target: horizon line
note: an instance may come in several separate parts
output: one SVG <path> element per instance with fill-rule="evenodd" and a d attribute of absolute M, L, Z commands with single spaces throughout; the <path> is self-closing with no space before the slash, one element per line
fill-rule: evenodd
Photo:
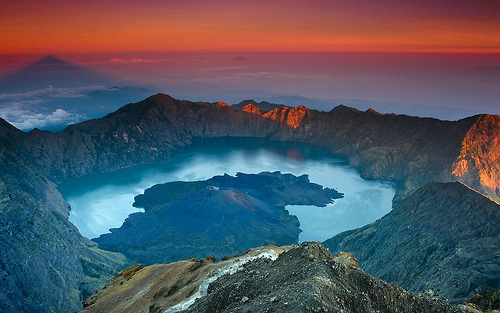
<path fill-rule="evenodd" d="M 493 55 L 500 54 L 500 49 L 492 51 L 486 50 L 239 50 L 217 49 L 201 49 L 199 50 L 156 50 L 142 51 L 138 50 L 122 51 L 106 51 L 64 52 L 57 52 L 53 51 L 49 52 L 31 52 L 9 53 L 0 53 L 0 57 L 27 56 L 53 56 L 55 57 L 59 55 L 84 55 L 133 54 L 166 54 L 170 53 L 175 54 L 186 54 L 209 53 L 249 53 L 253 54 L 264 53 L 339 53 L 366 54 L 444 54 L 474 54 Z"/>

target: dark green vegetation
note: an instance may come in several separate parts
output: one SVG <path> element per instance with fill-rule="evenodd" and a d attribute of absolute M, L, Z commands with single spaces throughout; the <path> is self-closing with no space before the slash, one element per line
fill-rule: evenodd
<path fill-rule="evenodd" d="M 144 194 L 136 196 L 134 206 L 146 209 L 144 213 L 136 213 L 131 215 L 120 228 L 111 230 L 111 234 L 105 234 L 93 240 L 105 249 L 120 252 L 139 263 L 148 265 L 154 263 L 171 262 L 186 259 L 193 255 L 202 256 L 214 255 L 219 258 L 236 254 L 253 247 L 268 245 L 285 245 L 298 243 L 299 222 L 295 216 L 291 216 L 285 209 L 285 205 L 309 205 L 324 206 L 342 195 L 336 191 L 311 183 L 306 175 L 298 177 L 288 174 L 263 172 L 259 174 L 247 174 L 239 173 L 234 177 L 227 175 L 214 177 L 205 181 L 191 182 L 175 182 L 156 185 L 146 190 Z"/>
<path fill-rule="evenodd" d="M 194 141 L 216 137 L 230 136 L 259 137 L 277 140 L 306 142 L 321 145 L 346 158 L 350 164 L 361 171 L 363 177 L 391 179 L 397 183 L 397 202 L 431 181 L 460 181 L 498 200 L 500 195 L 499 178 L 498 129 L 500 129 L 500 116 L 476 116 L 454 122 L 403 116 L 381 115 L 370 112 L 341 111 L 321 112 L 304 109 L 287 113 L 286 119 L 275 120 L 251 113 L 237 111 L 226 106 L 175 100 L 167 95 L 159 94 L 138 103 L 127 105 L 101 119 L 91 120 L 66 128 L 61 134 L 36 130 L 24 134 L 0 118 L 0 179 L 4 184 L 0 201 L 0 271 L 3 277 L 0 286 L 0 310 L 7 311 L 69 312 L 78 308 L 88 289 L 85 284 L 100 271 L 93 271 L 99 266 L 104 266 L 103 275 L 123 265 L 119 257 L 106 258 L 105 263 L 101 254 L 92 253 L 93 244 L 81 236 L 76 229 L 67 219 L 69 207 L 56 188 L 57 184 L 72 178 L 93 173 L 105 173 L 132 165 L 168 158 Z M 463 147 L 464 137 L 479 139 L 472 141 Z M 460 171 L 454 165 L 460 156 Z M 453 234 L 461 232 L 458 227 Z"/>
<path fill-rule="evenodd" d="M 388 214 L 378 221 L 361 228 L 340 234 L 326 241 L 324 245 L 335 251 L 348 251 L 358 258 L 361 266 L 366 272 L 389 282 L 394 282 L 410 291 L 419 291 L 431 289 L 439 296 L 448 298 L 450 301 L 461 302 L 477 293 L 487 289 L 500 287 L 500 234 L 499 230 L 500 220 L 500 205 L 460 183 L 430 183 L 402 201 Z"/>
<path fill-rule="evenodd" d="M 500 289 L 491 289 L 476 295 L 468 300 L 467 302 L 476 305 L 478 309 L 486 312 L 493 310 L 500 310 Z"/>

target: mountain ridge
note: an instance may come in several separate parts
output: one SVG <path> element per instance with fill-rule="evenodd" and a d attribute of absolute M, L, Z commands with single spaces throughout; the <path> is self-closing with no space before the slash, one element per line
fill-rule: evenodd
<path fill-rule="evenodd" d="M 318 242 L 307 242 L 299 245 L 282 247 L 268 246 L 245 251 L 242 255 L 224 259 L 216 263 L 212 256 L 206 259 L 183 261 L 167 264 L 157 264 L 144 268 L 138 265 L 123 271 L 102 289 L 85 301 L 83 312 L 97 312 L 101 311 L 116 312 L 122 311 L 145 312 L 289 312 L 388 312 L 409 313 L 419 312 L 466 313 L 465 308 L 452 306 L 444 300 L 433 298 L 432 293 L 411 294 L 396 286 L 370 276 L 358 268 L 356 259 L 347 253 L 333 255 Z"/>
<path fill-rule="evenodd" d="M 361 267 L 369 273 L 386 281 L 393 282 L 411 291 L 432 289 L 439 295 L 456 302 L 460 302 L 490 288 L 500 288 L 500 270 L 498 248 L 500 240 L 499 226 L 500 220 L 500 204 L 488 198 L 461 182 L 441 183 L 432 182 L 428 184 L 400 202 L 392 211 L 378 221 L 358 229 L 345 232 L 325 241 L 325 245 L 333 251 L 348 251 L 358 258 Z M 389 258 L 393 258 L 393 262 L 385 262 Z"/>
<path fill-rule="evenodd" d="M 265 101 L 258 102 L 252 99 L 248 99 L 250 100 L 244 100 L 237 104 L 235 104 L 231 105 L 232 108 L 239 111 L 244 110 L 242 109 L 248 105 L 250 105 L 254 106 L 260 110 L 266 112 L 274 110 L 275 108 L 280 109 L 284 107 L 285 107 L 285 105 L 272 103 Z"/>
<path fill-rule="evenodd" d="M 108 273 L 119 266 L 108 259 L 102 272 L 91 270 L 104 264 L 83 238 L 67 220 L 69 207 L 56 188 L 57 184 L 69 179 L 96 172 L 106 173 L 121 168 L 168 158 L 195 141 L 216 137 L 233 136 L 266 138 L 276 140 L 305 142 L 320 145 L 343 157 L 366 178 L 390 179 L 396 183 L 397 192 L 395 204 L 431 181 L 462 181 L 482 193 L 498 199 L 497 189 L 483 185 L 477 175 L 453 176 L 453 165 L 459 158 L 467 160 L 470 174 L 481 165 L 473 162 L 475 151 L 480 151 L 481 145 L 475 145 L 463 150 L 463 141 L 469 132 L 481 134 L 481 138 L 494 138 L 483 143 L 489 149 L 495 151 L 498 123 L 489 123 L 487 127 L 480 127 L 484 114 L 453 122 L 405 116 L 375 115 L 370 113 L 332 112 L 298 109 L 299 113 L 304 112 L 300 120 L 286 109 L 276 111 L 277 120 L 211 103 L 182 101 L 160 94 L 134 104 L 130 104 L 104 117 L 69 126 L 61 134 L 44 131 L 19 132 L 5 124 L 0 129 L 0 179 L 2 183 L 0 209 L 4 212 L 0 227 L 0 242 L 13 242 L 1 248 L 0 269 L 9 277 L 10 285 L 0 285 L 0 294 L 13 296 L 0 303 L 6 310 L 21 306 L 44 312 L 75 310 L 91 285 L 85 283 L 94 275 Z M 40 278 L 46 283 L 40 290 L 30 290 L 42 300 L 27 299 L 21 304 L 17 301 L 29 286 L 36 286 Z M 41 253 L 36 254 L 34 266 L 18 267 L 32 258 L 28 249 L 36 245 Z M 12 240 L 9 232 L 13 225 L 24 234 Z M 484 166 L 481 170 L 491 176 L 491 181 L 496 182 L 497 173 Z M 497 154 L 491 153 L 488 162 L 495 162 Z M 62 275 L 53 276 L 53 268 Z M 51 245 L 50 241 L 61 242 L 56 246 Z M 58 247 L 69 247 L 63 253 Z M 41 224 L 31 222 L 38 219 Z"/>

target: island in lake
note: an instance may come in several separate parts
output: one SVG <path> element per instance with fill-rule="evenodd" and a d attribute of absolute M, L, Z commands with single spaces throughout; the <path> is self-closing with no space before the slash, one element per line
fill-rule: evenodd
<path fill-rule="evenodd" d="M 120 228 L 110 229 L 111 233 L 102 235 L 94 240 L 104 249 L 120 252 L 132 259 L 145 264 L 177 261 L 188 258 L 193 255 L 200 257 L 214 256 L 218 258 L 232 255 L 253 247 L 271 244 L 278 245 L 298 244 L 298 236 L 301 231 L 298 219 L 284 208 L 288 205 L 303 205 L 324 206 L 336 199 L 344 197 L 342 193 L 310 182 L 307 175 L 296 176 L 279 172 L 263 172 L 258 174 L 250 174 L 238 173 L 234 176 L 226 175 L 213 177 L 205 181 L 183 182 L 172 182 L 155 185 L 135 197 L 134 207 L 143 208 L 145 212 L 131 214 Z"/>

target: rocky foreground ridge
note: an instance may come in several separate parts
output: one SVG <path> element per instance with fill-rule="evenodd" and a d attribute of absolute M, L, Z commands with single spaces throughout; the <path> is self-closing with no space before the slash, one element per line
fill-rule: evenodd
<path fill-rule="evenodd" d="M 144 268 L 138 265 L 123 271 L 103 288 L 84 302 L 83 312 L 289 312 L 396 312 L 401 313 L 466 312 L 464 306 L 456 307 L 449 304 L 444 300 L 433 298 L 431 293 L 411 294 L 396 286 L 370 276 L 358 268 L 356 259 L 346 252 L 334 256 L 319 243 L 309 242 L 296 246 L 280 247 L 270 246 L 252 249 L 239 256 L 217 262 L 212 258 L 184 261 L 167 264 L 157 264 Z"/>
<path fill-rule="evenodd" d="M 70 126 L 60 133 L 36 130 L 27 133 L 21 132 L 0 118 L 0 309 L 4 311 L 68 312 L 77 310 L 89 291 L 100 285 L 128 262 L 122 255 L 101 250 L 79 234 L 76 228 L 67 220 L 69 207 L 57 189 L 57 184 L 72 178 L 92 173 L 106 173 L 120 168 L 170 157 L 193 142 L 208 138 L 229 136 L 257 137 L 286 141 L 297 141 L 322 145 L 347 158 L 350 164 L 361 171 L 362 177 L 390 179 L 397 183 L 396 203 L 431 181 L 460 181 L 495 199 L 499 200 L 498 141 L 500 116 L 480 115 L 453 122 L 424 118 L 388 115 L 342 109 L 322 112 L 301 108 L 276 108 L 266 116 L 237 110 L 225 105 L 176 100 L 162 93 L 136 103 L 127 105 L 105 117 Z"/>

